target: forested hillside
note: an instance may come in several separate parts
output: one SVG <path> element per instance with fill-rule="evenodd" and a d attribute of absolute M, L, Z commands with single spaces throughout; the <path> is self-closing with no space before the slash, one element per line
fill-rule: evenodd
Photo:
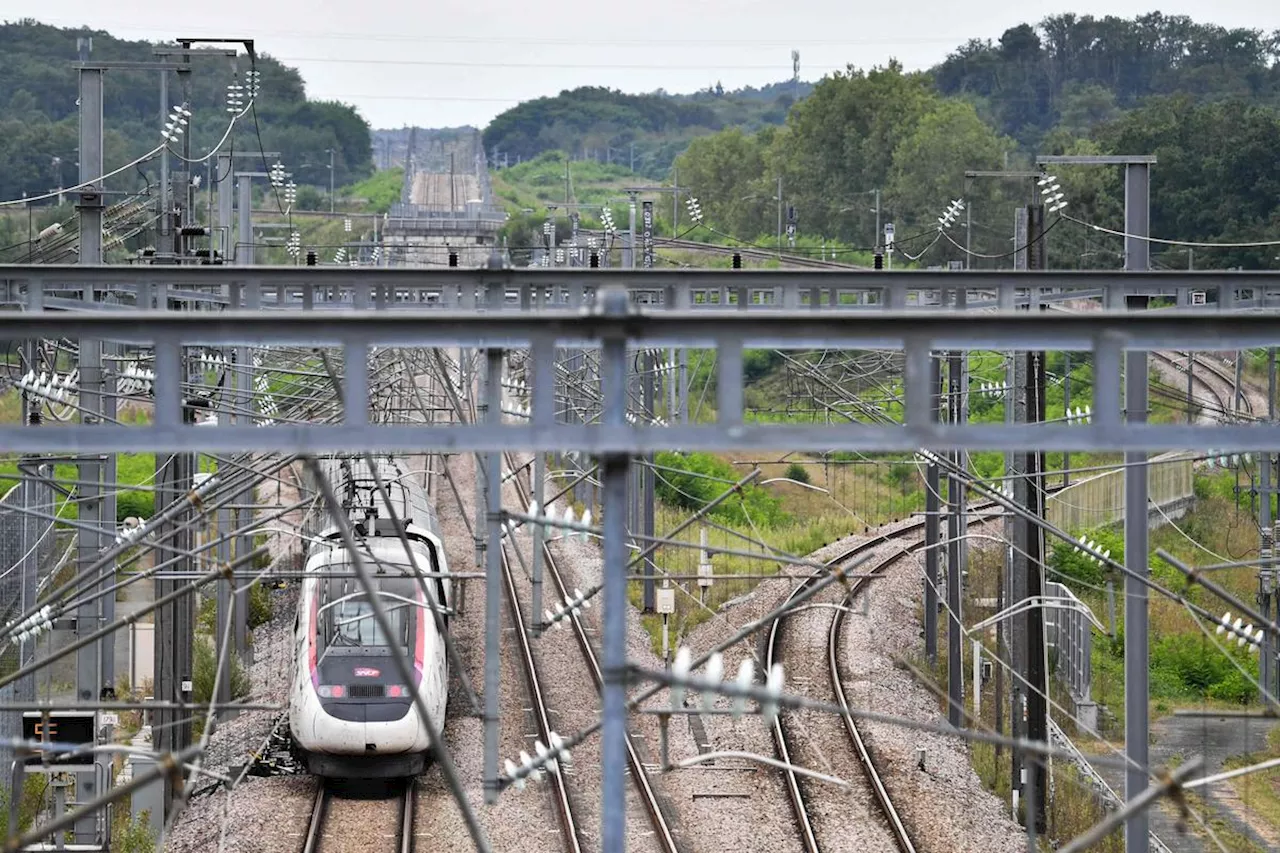
<path fill-rule="evenodd" d="M 789 82 L 726 92 L 719 84 L 693 94 L 673 96 L 663 92 L 635 95 L 597 87 L 585 87 L 522 103 L 495 117 L 484 132 L 485 150 L 510 164 L 533 158 L 546 151 L 562 150 L 577 158 L 630 165 L 634 155 L 636 172 L 656 176 L 665 175 L 675 157 L 695 138 L 730 126 L 751 129 L 783 123 L 798 93 L 801 98 L 812 90 L 812 84 Z"/>
<path fill-rule="evenodd" d="M 1152 96 L 1187 95 L 1200 101 L 1242 96 L 1275 105 L 1280 101 L 1280 34 L 1199 24 L 1184 16 L 1167 16 L 1157 12 L 1131 19 L 1063 14 L 1046 18 L 1036 26 L 1025 24 L 1007 30 L 997 42 L 974 39 L 961 46 L 931 72 L 940 93 L 962 95 L 977 101 L 981 113 L 1001 131 L 1032 145 L 1049 129 L 1062 125 L 1078 132 Z"/>
<path fill-rule="evenodd" d="M 91 61 L 153 61 L 155 44 L 117 39 L 105 32 L 55 28 L 31 21 L 0 24 L 0 199 L 34 195 L 77 183 L 76 150 L 78 143 L 77 92 L 77 37 L 92 36 Z M 261 73 L 261 94 L 256 103 L 256 122 L 268 150 L 279 151 L 299 183 L 328 184 L 329 149 L 334 149 L 335 180 L 342 185 L 372 172 L 369 126 L 353 108 L 337 103 L 308 101 L 300 74 L 261 54 L 254 67 Z M 111 70 L 105 74 L 106 164 L 126 163 L 160 143 L 159 76 L 156 72 Z M 242 83 L 250 62 L 242 55 L 236 67 L 227 57 L 194 58 L 191 101 L 193 150 L 202 153 L 217 142 L 227 125 L 225 87 L 232 82 Z M 236 142 L 242 150 L 259 150 L 252 114 L 240 127 Z M 155 179 L 144 163 L 140 172 L 120 176 L 118 188 L 130 188 Z M 170 75 L 170 106 L 183 101 L 176 75 Z"/>
<path fill-rule="evenodd" d="M 743 240 L 775 232 L 777 178 L 782 177 L 785 204 L 795 208 L 799 232 L 862 246 L 875 244 L 874 190 L 881 190 L 883 221 L 895 221 L 900 250 L 930 264 L 967 257 L 961 247 L 970 239 L 974 267 L 1011 266 L 1013 208 L 1037 195 L 1028 180 L 965 179 L 966 170 L 1029 169 L 1037 154 L 1156 154 L 1159 163 L 1152 171 L 1152 235 L 1220 244 L 1280 240 L 1280 37 L 1255 31 L 1231 31 L 1155 14 L 1131 21 L 1063 15 L 1011 29 L 995 44 L 972 41 L 931 72 L 907 73 L 897 65 L 866 71 L 853 69 L 827 77 L 789 112 L 785 126 L 747 133 L 735 128 L 694 140 L 677 160 L 681 184 L 693 187 L 712 226 Z M 1119 168 L 1056 168 L 1066 196 L 1068 216 L 1113 229 L 1122 227 L 1123 189 Z M 1064 218 L 1047 237 L 1052 267 L 1116 268 L 1124 262 L 1122 238 Z M 1154 245 L 1156 266 L 1211 268 L 1275 266 L 1277 246 L 1202 248 Z M 939 238 L 936 221 L 951 199 L 965 198 L 970 216 Z"/>

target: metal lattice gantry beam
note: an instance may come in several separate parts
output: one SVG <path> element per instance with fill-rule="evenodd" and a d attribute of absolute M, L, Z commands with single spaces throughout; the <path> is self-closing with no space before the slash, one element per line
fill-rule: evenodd
<path fill-rule="evenodd" d="M 600 285 L 626 286 L 635 302 L 651 308 L 705 311 L 740 310 L 803 310 L 857 313 L 938 308 L 947 290 L 963 290 L 968 310 L 1090 299 L 1106 306 L 1137 296 L 1169 298 L 1179 307 L 1204 307 L 1225 310 L 1280 309 L 1280 272 L 1255 272 L 899 271 L 682 270 L 558 269 L 494 270 L 259 266 L 141 267 L 0 265 L 0 304 L 28 310 L 84 309 L 83 293 L 111 291 L 117 294 L 119 305 L 98 304 L 98 310 L 132 310 L 138 292 L 157 294 L 161 308 L 168 299 L 211 308 L 446 310 L 526 311 L 589 306 Z"/>
<path fill-rule="evenodd" d="M 178 451 L 197 446 L 206 452 L 261 451 L 268 452 L 337 451 L 354 446 L 392 450 L 424 449 L 477 452 L 511 448 L 632 454 L 673 447 L 692 449 L 749 448 L 912 450 L 921 447 L 941 449 L 1171 450 L 1211 446 L 1228 451 L 1254 450 L 1278 443 L 1280 428 L 1273 424 L 1188 425 L 1125 422 L 1121 414 L 1120 367 L 1124 351 L 1241 349 L 1274 346 L 1280 339 L 1280 317 L 1257 313 L 1175 312 L 1065 314 L 900 312 L 871 315 L 753 311 L 710 314 L 694 311 L 661 311 L 612 316 L 565 311 L 532 313 L 380 312 L 311 313 L 271 312 L 88 314 L 12 314 L 0 319 L 0 336 L 10 339 L 69 337 L 152 344 L 156 352 L 155 422 L 148 425 L 69 425 L 52 431 L 17 425 L 0 427 L 0 444 L 15 452 L 87 452 Z M 536 375 L 539 361 L 554 362 L 556 347 L 594 348 L 619 340 L 634 348 L 683 347 L 716 350 L 718 377 L 718 422 L 711 424 L 563 424 L 538 415 L 553 408 L 537 401 L 555 393 L 554 387 L 532 387 L 533 417 L 525 424 L 432 425 L 368 423 L 368 384 L 361 369 L 370 347 L 463 347 L 479 349 L 530 349 Z M 261 427 L 237 424 L 200 427 L 198 434 L 182 422 L 181 377 L 175 368 L 182 346 L 289 345 L 342 347 L 347 359 L 346 416 L 339 424 L 290 423 Z M 929 358 L 938 350 L 1033 350 L 1087 351 L 1096 363 L 1095 416 L 1091 426 L 1059 423 L 999 425 L 935 424 L 930 416 Z M 783 425 L 745 422 L 743 400 L 743 348 L 789 350 L 825 348 L 902 350 L 905 363 L 904 424 Z"/>

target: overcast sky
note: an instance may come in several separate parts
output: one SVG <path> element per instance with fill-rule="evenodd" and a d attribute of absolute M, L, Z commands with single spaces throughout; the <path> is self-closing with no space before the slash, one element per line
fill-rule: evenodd
<path fill-rule="evenodd" d="M 638 0 L 608 3 L 561 0 L 552 3 L 439 0 L 386 0 L 364 3 L 347 0 L 225 0 L 212 4 L 181 4 L 151 0 L 112 3 L 101 0 L 0 0 L 0 19 L 31 17 L 61 27 L 88 25 L 127 38 L 166 39 L 191 36 L 253 37 L 259 49 L 301 70 L 310 96 L 353 103 L 374 127 L 483 125 L 516 102 L 583 85 L 601 85 L 633 92 L 688 92 L 720 82 L 727 88 L 773 82 L 791 77 L 791 49 L 801 51 L 801 78 L 811 81 L 850 62 L 865 68 L 897 58 L 909 69 L 929 67 L 970 37 L 997 38 L 1008 27 L 1063 12 L 1130 17 L 1157 9 L 1228 27 L 1280 30 L 1280 4 L 1270 0 L 1104 0 L 1028 0 L 1017 4 L 996 0 L 918 0 L 902 3 L 855 0 Z"/>

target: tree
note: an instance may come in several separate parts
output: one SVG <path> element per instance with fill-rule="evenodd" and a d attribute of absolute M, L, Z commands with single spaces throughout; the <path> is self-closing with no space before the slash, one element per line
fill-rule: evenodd
<path fill-rule="evenodd" d="M 771 215 L 765 215 L 770 209 L 749 196 L 758 194 L 760 177 L 766 170 L 765 151 L 758 138 L 734 128 L 713 135 L 694 139 L 676 162 L 680 172 L 680 180 L 699 200 L 708 219 L 730 234 L 745 239 L 752 238 L 767 230 Z"/>

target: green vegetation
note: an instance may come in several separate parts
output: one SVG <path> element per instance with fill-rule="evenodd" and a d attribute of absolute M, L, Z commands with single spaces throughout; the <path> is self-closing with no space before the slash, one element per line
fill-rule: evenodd
<path fill-rule="evenodd" d="M 355 206 L 349 204 L 343 209 L 352 210 L 364 210 L 369 212 L 386 213 L 392 205 L 400 201 L 404 179 L 404 169 L 400 167 L 379 171 L 365 180 L 340 190 L 340 197 L 348 200 L 363 199 L 364 201 Z"/>
<path fill-rule="evenodd" d="M 217 674 L 217 658 L 214 644 L 207 636 L 197 635 L 193 647 L 193 701 L 198 704 L 212 702 L 213 690 Z M 231 698 L 240 699 L 248 696 L 251 688 L 248 673 L 239 657 L 230 653 L 230 676 Z M 202 719 L 197 716 L 197 726 L 202 727 Z"/>
<path fill-rule="evenodd" d="M 152 836 L 150 828 L 150 812 L 145 810 L 135 817 L 131 817 L 127 806 L 123 803 L 116 806 L 114 813 L 115 819 L 113 824 L 111 849 L 112 853 L 154 853 L 156 841 Z"/>
<path fill-rule="evenodd" d="M 76 48 L 78 36 L 92 36 L 92 60 L 154 61 L 154 43 L 114 38 L 107 32 L 47 26 L 28 19 L 0 25 L 0 200 L 39 195 L 77 182 L 76 149 L 78 142 Z M 352 107 L 338 103 L 307 100 L 300 74 L 261 53 L 253 67 L 261 73 L 261 92 L 252 115 L 238 124 L 236 134 L 242 148 L 258 149 L 258 130 L 265 150 L 278 151 L 300 185 L 329 186 L 329 149 L 334 150 L 334 177 L 340 186 L 372 174 L 370 127 Z M 143 70 L 112 70 L 106 77 L 104 160 L 108 171 L 133 160 L 160 143 L 156 75 Z M 238 72 L 224 59 L 212 61 L 197 57 L 193 63 L 190 133 L 193 152 L 208 150 L 224 135 L 228 121 L 225 98 L 227 84 L 242 83 L 250 62 L 241 56 Z M 24 210 L 21 216 L 0 216 L 0 248 L 11 250 L 0 259 L 19 261 L 27 249 L 28 221 Z M 157 181 L 156 165 L 147 162 L 110 180 L 109 190 L 141 190 Z M 72 215 L 69 203 L 55 214 L 42 209 L 32 230 Z"/>
<path fill-rule="evenodd" d="M 666 504 L 692 511 L 698 511 L 729 488 L 741 477 L 730 464 L 710 454 L 697 452 L 684 454 L 664 450 L 656 455 L 655 462 L 664 469 L 656 487 L 659 498 Z M 770 527 L 775 527 L 790 520 L 789 516 L 781 510 L 781 500 L 761 487 L 750 485 L 741 490 L 741 499 L 727 501 L 711 509 L 711 515 L 736 524 L 753 524 Z"/>
<path fill-rule="evenodd" d="M 728 93 L 719 84 L 692 95 L 670 97 L 660 90 L 652 94 L 633 95 L 598 87 L 582 87 L 522 103 L 498 115 L 484 131 L 483 141 L 487 151 L 499 150 L 513 164 L 553 150 L 568 151 L 583 158 L 624 165 L 629 174 L 633 152 L 637 172 L 654 177 L 664 177 L 674 158 L 692 138 L 730 126 L 756 127 L 782 123 L 797 94 L 805 96 L 813 85 L 786 82 L 757 89 L 749 87 Z"/>
<path fill-rule="evenodd" d="M 1150 692 L 1157 714 L 1179 703 L 1202 702 L 1238 705 L 1253 701 L 1257 691 L 1248 679 L 1257 677 L 1257 656 L 1214 634 L 1210 623 L 1204 631 L 1187 609 L 1159 594 L 1151 595 Z M 1186 588 L 1184 576 L 1154 553 L 1160 547 L 1193 567 L 1219 562 L 1218 554 L 1230 554 L 1241 559 L 1257 548 L 1257 533 L 1249 503 L 1238 504 L 1234 492 L 1234 471 L 1196 476 L 1197 503 L 1193 511 L 1174 526 L 1163 526 L 1152 531 L 1150 565 L 1152 580 L 1216 612 L 1220 605 L 1198 587 Z M 1051 547 L 1047 565 L 1052 579 L 1067 583 L 1101 618 L 1109 609 L 1105 583 L 1112 582 L 1118 595 L 1124 580 L 1116 573 L 1099 566 L 1069 546 L 1059 542 Z M 1105 705 L 1119 723 L 1123 710 L 1123 608 L 1117 607 L 1116 638 L 1094 643 L 1093 684 L 1095 700 Z M 1214 579 L 1247 601 L 1257 580 L 1248 568 L 1215 572 Z M 1111 559 L 1124 564 L 1124 540 L 1118 528 L 1104 528 L 1079 533 L 1111 553 Z"/>

